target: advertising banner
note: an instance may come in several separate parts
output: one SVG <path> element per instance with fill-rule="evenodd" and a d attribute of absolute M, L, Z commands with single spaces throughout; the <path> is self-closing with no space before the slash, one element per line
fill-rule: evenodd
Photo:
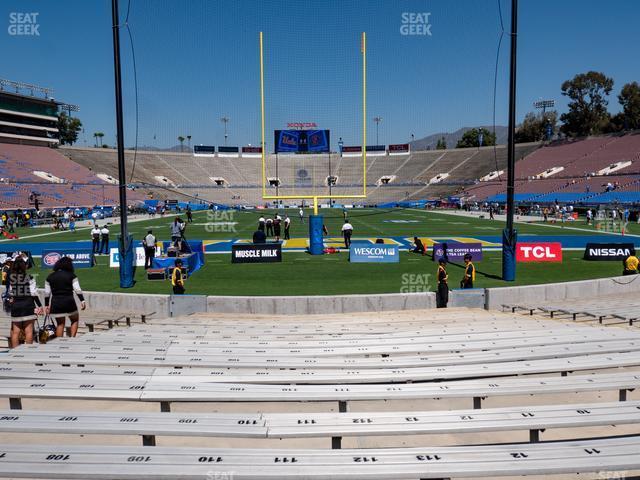
<path fill-rule="evenodd" d="M 481 243 L 444 242 L 442 243 L 435 243 L 433 247 L 433 260 L 438 261 L 443 258 L 449 262 L 454 261 L 463 261 L 464 256 L 471 253 L 473 261 L 481 261 L 483 256 L 482 247 Z"/>
<path fill-rule="evenodd" d="M 543 242 L 539 243 L 517 243 L 516 248 L 516 258 L 517 262 L 562 262 L 562 244 L 559 242 Z"/>
<path fill-rule="evenodd" d="M 42 268 L 52 268 L 59 259 L 63 257 L 69 257 L 73 262 L 75 268 L 89 268 L 94 266 L 94 256 L 91 249 L 60 249 L 58 250 L 43 250 L 42 254 L 41 263 Z"/>
<path fill-rule="evenodd" d="M 587 243 L 584 254 L 584 260 L 595 261 L 621 261 L 631 255 L 635 255 L 635 247 L 633 243 Z"/>
<path fill-rule="evenodd" d="M 232 245 L 232 263 L 276 263 L 282 261 L 282 249 L 280 243 L 274 243 L 270 244 L 267 243 L 263 244 L 236 244 Z"/>
<path fill-rule="evenodd" d="M 145 262 L 145 255 L 143 247 L 135 247 L 135 266 L 144 266 Z M 110 248 L 110 261 L 109 263 L 110 267 L 119 267 L 120 263 L 119 262 L 119 253 L 118 248 Z"/>
<path fill-rule="evenodd" d="M 398 245 L 373 244 L 365 243 L 353 243 L 350 245 L 349 256 L 349 261 L 355 263 L 399 263 L 399 252 Z"/>

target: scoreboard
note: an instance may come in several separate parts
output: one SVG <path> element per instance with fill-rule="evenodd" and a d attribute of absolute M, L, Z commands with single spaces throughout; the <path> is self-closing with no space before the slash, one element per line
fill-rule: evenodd
<path fill-rule="evenodd" d="M 326 153 L 330 152 L 330 130 L 274 130 L 274 137 L 275 153 L 287 152 L 290 153 Z"/>

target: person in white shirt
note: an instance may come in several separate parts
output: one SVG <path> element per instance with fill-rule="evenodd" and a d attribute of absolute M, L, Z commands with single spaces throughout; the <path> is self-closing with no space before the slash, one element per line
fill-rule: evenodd
<path fill-rule="evenodd" d="M 265 220 L 264 216 L 260 216 L 260 217 L 258 221 L 258 230 L 262 231 L 263 233 L 265 230 Z"/>
<path fill-rule="evenodd" d="M 145 255 L 145 263 L 144 268 L 147 269 L 152 267 L 152 261 L 155 256 L 156 246 L 156 238 L 154 234 L 153 236 L 152 230 L 149 230 L 147 234 L 142 241 L 144 249 Z"/>
<path fill-rule="evenodd" d="M 101 242 L 100 253 L 105 255 L 109 254 L 109 236 L 110 232 L 106 224 L 100 230 L 101 238 Z"/>
<path fill-rule="evenodd" d="M 300 208 L 299 211 L 299 215 L 301 223 L 304 223 L 304 212 L 303 208 Z"/>
<path fill-rule="evenodd" d="M 96 226 L 97 222 L 98 215 L 97 212 L 94 211 L 91 215 L 91 217 L 93 221 L 94 227 Z"/>
<path fill-rule="evenodd" d="M 351 244 L 351 239 L 353 231 L 353 226 L 348 222 L 350 221 L 345 221 L 342 227 L 342 232 L 344 239 L 346 249 L 347 248 L 349 248 Z"/>
<path fill-rule="evenodd" d="M 290 227 L 291 221 L 288 215 L 286 215 L 284 221 L 284 240 L 289 240 L 290 238 Z"/>
<path fill-rule="evenodd" d="M 92 242 L 92 250 L 93 254 L 98 254 L 100 249 L 100 238 L 101 230 L 99 226 L 100 225 L 95 225 L 91 231 L 90 234 L 91 234 Z"/>
<path fill-rule="evenodd" d="M 586 213 L 586 221 L 587 225 L 590 225 L 593 217 L 593 214 L 591 209 L 588 209 Z"/>

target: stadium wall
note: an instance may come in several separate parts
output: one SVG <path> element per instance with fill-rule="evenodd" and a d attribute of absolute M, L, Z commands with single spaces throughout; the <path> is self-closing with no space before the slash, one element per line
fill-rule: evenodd
<path fill-rule="evenodd" d="M 419 293 L 368 295 L 261 297 L 237 296 L 209 296 L 187 295 L 179 298 L 168 295 L 150 295 L 104 292 L 85 292 L 89 310 L 119 313 L 148 313 L 155 312 L 155 316 L 162 318 L 198 312 L 223 313 L 296 315 L 406 310 L 427 309 L 435 307 L 435 292 Z M 479 301 L 477 306 L 482 307 L 482 301 Z"/>
<path fill-rule="evenodd" d="M 589 299 L 593 297 L 627 293 L 634 294 L 640 292 L 640 281 L 635 281 L 640 277 L 634 276 L 615 277 L 571 282 L 515 287 L 508 287 L 490 288 L 485 290 L 485 309 L 501 310 L 503 305 L 521 305 L 544 306 L 546 302 L 551 301 L 556 302 L 571 299 Z"/>
<path fill-rule="evenodd" d="M 435 292 L 328 296 L 280 296 L 276 297 L 224 296 L 185 296 L 173 301 L 170 295 L 149 295 L 103 292 L 85 292 L 89 308 L 96 311 L 106 311 L 120 313 L 154 313 L 159 317 L 177 316 L 197 312 L 253 314 L 296 315 L 411 310 L 435 308 Z M 501 310 L 503 305 L 535 305 L 544 306 L 546 302 L 629 293 L 634 294 L 640 293 L 640 281 L 635 277 L 627 276 L 551 284 L 450 291 L 449 307 L 485 308 L 491 310 Z"/>

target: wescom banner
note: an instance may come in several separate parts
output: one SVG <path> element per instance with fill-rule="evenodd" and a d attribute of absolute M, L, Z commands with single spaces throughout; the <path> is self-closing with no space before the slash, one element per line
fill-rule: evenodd
<path fill-rule="evenodd" d="M 363 243 L 352 243 L 349 252 L 349 261 L 356 263 L 399 263 L 399 252 L 398 245 L 373 244 Z"/>
<path fill-rule="evenodd" d="M 544 242 L 540 243 L 517 243 L 516 250 L 516 258 L 517 262 L 562 262 L 562 244 L 559 242 Z"/>

